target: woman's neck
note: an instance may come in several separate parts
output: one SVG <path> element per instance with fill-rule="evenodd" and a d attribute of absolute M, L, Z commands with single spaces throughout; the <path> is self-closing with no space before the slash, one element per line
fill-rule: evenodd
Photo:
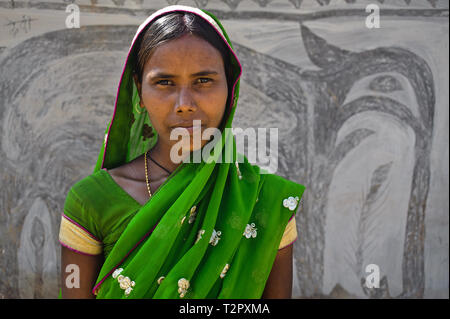
<path fill-rule="evenodd" d="M 148 155 L 159 164 L 169 171 L 172 172 L 182 163 L 173 163 L 171 159 L 170 154 L 171 146 L 162 143 L 158 140 L 154 147 L 148 152 Z"/>

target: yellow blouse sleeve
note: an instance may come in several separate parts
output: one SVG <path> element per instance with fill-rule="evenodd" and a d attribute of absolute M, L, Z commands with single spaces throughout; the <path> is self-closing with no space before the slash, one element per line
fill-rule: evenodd
<path fill-rule="evenodd" d="M 62 245 L 76 252 L 88 255 L 97 255 L 102 253 L 102 243 L 81 226 L 76 223 L 66 216 L 62 215 L 61 223 L 60 225 L 59 240 Z"/>
<path fill-rule="evenodd" d="M 295 217 L 288 222 L 288 223 L 286 227 L 281 241 L 278 250 L 279 250 L 288 246 L 294 242 L 297 238 L 298 236 L 296 226 Z"/>

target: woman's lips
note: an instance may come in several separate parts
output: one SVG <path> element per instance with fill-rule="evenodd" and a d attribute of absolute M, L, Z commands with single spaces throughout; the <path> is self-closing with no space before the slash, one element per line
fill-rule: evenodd
<path fill-rule="evenodd" d="M 179 128 L 187 130 L 191 135 L 193 134 L 195 129 L 199 131 L 200 133 L 201 131 L 204 126 L 202 125 L 200 126 L 179 126 L 172 128 L 175 129 L 179 129 Z"/>

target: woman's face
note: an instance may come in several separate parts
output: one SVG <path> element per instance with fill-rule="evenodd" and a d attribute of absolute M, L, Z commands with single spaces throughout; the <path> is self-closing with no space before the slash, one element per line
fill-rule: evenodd
<path fill-rule="evenodd" d="M 141 95 L 141 107 L 145 107 L 149 115 L 151 123 L 159 136 L 158 142 L 170 147 L 177 143 L 177 140 L 170 140 L 171 131 L 177 127 L 187 127 L 192 138 L 192 128 L 194 120 L 201 120 L 201 133 L 207 128 L 219 128 L 225 110 L 228 92 L 227 81 L 222 57 L 219 51 L 206 41 L 197 36 L 189 34 L 170 41 L 157 47 L 145 63 L 142 76 L 142 83 L 137 85 Z M 208 141 L 201 141 L 202 148 Z M 191 152 L 194 148 L 191 140 L 190 146 Z"/>

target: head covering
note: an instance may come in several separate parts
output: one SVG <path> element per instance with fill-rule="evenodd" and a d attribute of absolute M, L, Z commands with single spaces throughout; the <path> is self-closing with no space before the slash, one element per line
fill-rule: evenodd
<path fill-rule="evenodd" d="M 158 18 L 166 14 L 179 11 L 192 13 L 208 22 L 219 35 L 230 50 L 233 73 L 233 86 L 225 114 L 225 126 L 210 158 L 199 163 L 182 163 L 175 170 L 133 217 L 105 260 L 93 291 L 100 298 L 260 298 L 271 270 L 283 232 L 304 190 L 304 186 L 271 174 L 261 174 L 259 166 L 250 164 L 244 156 L 237 157 L 235 139 L 230 130 L 239 92 L 239 80 L 242 68 L 223 27 L 210 12 L 191 7 L 176 5 L 158 10 L 141 24 L 132 42 L 120 81 L 113 115 L 107 130 L 94 172 L 104 168 L 113 168 L 124 164 L 143 154 L 155 145 L 157 137 L 141 133 L 152 126 L 146 112 L 139 113 L 139 99 L 132 75 L 135 56 L 134 51 L 136 41 L 146 27 Z"/>

